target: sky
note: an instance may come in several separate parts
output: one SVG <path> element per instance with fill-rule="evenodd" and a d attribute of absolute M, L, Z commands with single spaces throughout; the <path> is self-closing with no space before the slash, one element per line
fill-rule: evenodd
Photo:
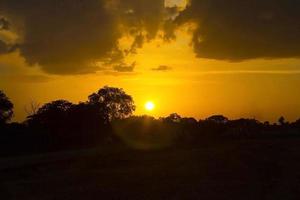
<path fill-rule="evenodd" d="M 215 114 L 222 114 L 232 119 L 239 118 L 254 118 L 264 121 L 276 121 L 281 116 L 285 116 L 287 120 L 293 121 L 300 117 L 300 95 L 299 91 L 300 81 L 300 2 L 292 0 L 230 0 L 226 1 L 218 0 L 65 0 L 29 0 L 22 2 L 15 0 L 0 0 L 0 90 L 4 91 L 14 104 L 15 108 L 14 122 L 26 119 L 26 110 L 32 101 L 41 104 L 59 99 L 65 99 L 75 103 L 87 101 L 87 96 L 105 86 L 120 87 L 133 97 L 137 108 L 135 115 L 165 116 L 175 112 L 181 115 L 203 119 Z M 153 101 L 156 108 L 151 112 L 145 110 L 144 105 L 147 101 Z"/>

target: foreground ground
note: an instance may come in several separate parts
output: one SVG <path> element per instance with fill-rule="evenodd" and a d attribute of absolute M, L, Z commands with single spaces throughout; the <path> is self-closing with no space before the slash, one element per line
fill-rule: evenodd
<path fill-rule="evenodd" d="M 214 144 L 205 144 L 195 148 L 174 148 L 166 150 L 146 151 L 136 151 L 125 148 L 99 148 L 80 151 L 73 151 L 30 156 L 0 158 L 0 199 L 7 200 L 13 199 L 32 200 L 61 200 L 118 199 L 244 199 L 278 199 L 283 200 L 300 199 L 300 139 L 269 140 L 230 141 Z"/>

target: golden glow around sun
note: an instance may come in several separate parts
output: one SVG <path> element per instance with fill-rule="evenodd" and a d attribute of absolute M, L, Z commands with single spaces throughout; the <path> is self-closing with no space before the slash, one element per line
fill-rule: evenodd
<path fill-rule="evenodd" d="M 152 101 L 148 101 L 147 103 L 146 101 L 145 108 L 147 111 L 151 111 L 154 110 L 155 106 L 155 105 Z"/>

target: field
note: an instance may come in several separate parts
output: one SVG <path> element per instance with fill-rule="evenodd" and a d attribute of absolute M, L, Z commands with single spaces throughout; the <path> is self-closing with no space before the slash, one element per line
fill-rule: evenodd
<path fill-rule="evenodd" d="M 287 200 L 300 198 L 300 139 L 266 139 L 264 140 L 241 140 L 212 143 L 208 143 L 192 148 L 175 147 L 163 150 L 147 151 L 130 150 L 124 147 L 101 147 L 92 149 L 16 157 L 0 158 L 0 200 L 18 199 L 27 200 L 55 200 L 59 199 L 68 200 L 109 199 L 244 199 L 270 199 Z"/>

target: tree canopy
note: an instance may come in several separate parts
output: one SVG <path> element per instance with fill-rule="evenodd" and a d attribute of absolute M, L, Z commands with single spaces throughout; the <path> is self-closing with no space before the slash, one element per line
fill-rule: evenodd
<path fill-rule="evenodd" d="M 0 124 L 8 122 L 12 118 L 13 114 L 13 104 L 5 94 L 4 92 L 0 90 Z"/>
<path fill-rule="evenodd" d="M 29 121 L 31 121 L 41 124 L 51 124 L 51 127 L 53 124 L 57 124 L 60 121 L 62 121 L 64 117 L 67 113 L 66 111 L 67 111 L 71 108 L 73 104 L 72 103 L 65 100 L 58 100 L 47 103 L 40 108 L 38 110 L 36 114 L 29 116 L 28 115 Z"/>
<path fill-rule="evenodd" d="M 107 118 L 107 120 L 111 121 L 117 119 L 122 119 L 131 116 L 134 111 L 135 111 L 135 107 L 133 99 L 130 95 L 126 94 L 123 89 L 106 86 L 102 88 L 96 93 L 91 94 L 88 98 L 89 98 L 88 104 L 97 104 L 104 108 L 102 111 L 103 113 Z"/>

